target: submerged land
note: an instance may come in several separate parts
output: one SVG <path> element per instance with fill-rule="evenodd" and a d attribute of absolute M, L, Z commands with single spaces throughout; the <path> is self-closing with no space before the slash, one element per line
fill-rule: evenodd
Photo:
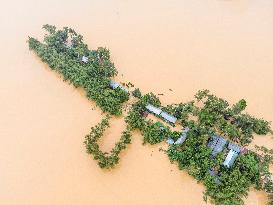
<path fill-rule="evenodd" d="M 37 59 L 36 63 L 25 45 L 19 46 L 26 36 L 33 33 L 30 28 L 17 27 L 18 31 L 26 34 L 24 38 L 16 40 L 15 36 L 8 36 L 14 44 L 10 44 L 8 54 L 15 51 L 20 53 L 19 58 L 9 54 L 4 58 L 11 61 L 3 64 L 11 69 L 8 74 L 14 73 L 13 81 L 6 75 L 1 76 L 7 88 L 2 91 L 5 95 L 3 110 L 9 117 L 3 120 L 4 135 L 15 136 L 3 142 L 2 156 L 5 167 L 2 172 L 5 177 L 2 200 L 7 204 L 23 204 L 42 203 L 52 201 L 57 204 L 83 204 L 93 201 L 99 204 L 138 204 L 143 202 L 149 204 L 183 203 L 201 204 L 203 187 L 186 174 L 179 172 L 175 166 L 170 165 L 168 160 L 162 153 L 158 153 L 158 147 L 145 147 L 141 146 L 142 137 L 134 133 L 133 142 L 122 156 L 122 165 L 111 173 L 101 172 L 85 153 L 82 143 L 84 135 L 89 132 L 89 128 L 101 120 L 100 109 L 90 110 L 90 104 L 79 92 L 59 81 L 60 77 L 40 68 L 44 65 Z M 235 102 L 244 97 L 248 103 L 247 111 L 254 115 L 270 121 L 272 117 L 272 87 L 271 83 L 272 65 L 270 38 L 272 31 L 268 30 L 270 14 L 266 12 L 270 7 L 270 3 L 250 5 L 244 1 L 236 5 L 231 2 L 219 2 L 212 4 L 208 2 L 199 6 L 186 3 L 188 9 L 193 8 L 204 12 L 204 8 L 209 9 L 216 8 L 226 12 L 219 14 L 208 14 L 207 21 L 216 24 L 207 31 L 208 27 L 200 24 L 204 19 L 196 17 L 190 12 L 179 18 L 179 25 L 187 25 L 189 19 L 197 23 L 204 35 L 196 34 L 190 30 L 168 27 L 169 37 L 179 31 L 184 34 L 184 40 L 179 37 L 172 43 L 172 38 L 163 38 L 154 33 L 155 39 L 151 38 L 153 34 L 148 28 L 150 38 L 141 43 L 141 48 L 132 42 L 133 34 L 123 39 L 114 35 L 113 39 L 121 39 L 111 43 L 108 36 L 98 29 L 91 29 L 90 36 L 95 35 L 89 39 L 85 32 L 86 28 L 80 29 L 68 22 L 59 22 L 59 26 L 68 25 L 82 32 L 90 45 L 100 46 L 105 45 L 110 48 L 113 60 L 120 73 L 117 80 L 134 82 L 145 93 L 151 91 L 164 94 L 160 99 L 166 104 L 190 100 L 199 87 L 211 89 L 215 94 Z M 110 150 L 118 139 L 124 127 L 123 121 L 119 118 L 110 120 L 116 125 L 108 131 L 100 143 L 103 150 Z M 246 204 L 266 204 L 266 196 L 259 192 L 251 192 L 250 197 L 246 200 Z M 271 147 L 273 142 L 267 137 L 256 136 L 254 143 Z M 174 13 L 178 11 L 173 7 L 159 4 L 163 10 Z M 236 34 L 228 32 L 227 28 L 232 25 L 238 29 Z M 226 20 L 224 26 L 215 20 L 215 15 Z M 40 26 L 44 23 L 37 19 L 37 34 L 41 35 Z M 118 52 L 119 48 L 127 48 L 123 42 L 128 43 L 130 49 Z M 216 31 L 221 33 L 221 38 L 211 35 Z M 189 45 L 185 39 L 201 43 Z M 140 197 L 137 201 L 134 197 L 137 190 Z M 21 156 L 21 161 L 13 160 L 15 156 Z M 14 192 L 16 196 L 11 203 L 10 198 Z M 236 49 L 227 43 L 235 42 Z M 15 124 L 17 129 L 6 129 Z M 103 3 L 98 3 L 96 8 L 103 7 Z M 158 26 L 166 25 L 158 20 Z M 168 20 L 170 26 L 176 23 Z M 253 21 L 257 23 L 254 31 Z M 18 15 L 27 14 L 19 11 Z M 107 192 L 108 198 L 102 197 Z M 183 50 L 175 47 L 181 45 Z M 135 31 L 140 37 L 142 33 Z M 128 20 L 118 20 L 124 23 Z M 137 58 L 137 64 L 132 63 Z M 13 99 L 11 104 L 7 99 Z M 259 10 L 260 17 L 256 18 Z M 39 153 L 34 157 L 33 152 Z M 129 59 L 122 59 L 127 55 Z M 147 23 L 140 26 L 151 25 Z M 211 53 L 206 53 L 207 48 Z M 123 10 L 127 16 L 131 16 Z M 138 18 L 135 22 L 141 22 Z M 117 25 L 120 29 L 123 25 Z M 210 31 L 210 37 L 206 35 Z M 130 57 L 133 52 L 134 58 Z M 111 18 L 110 22 L 116 20 Z M 156 43 L 157 39 L 161 44 Z"/>

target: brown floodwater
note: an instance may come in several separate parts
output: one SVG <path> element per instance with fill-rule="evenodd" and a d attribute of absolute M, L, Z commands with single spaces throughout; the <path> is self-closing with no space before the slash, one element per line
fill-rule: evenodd
<path fill-rule="evenodd" d="M 177 0 L 169 1 L 87 0 L 70 1 L 60 0 L 37 1 L 33 0 L 1 2 L 0 15 L 1 34 L 0 43 L 1 47 L 0 104 L 0 204 L 5 205 L 76 205 L 106 205 L 153 205 L 204 204 L 202 197 L 203 187 L 184 172 L 179 171 L 176 166 L 171 164 L 165 155 L 157 150 L 162 146 L 142 146 L 142 137 L 136 132 L 133 136 L 132 144 L 122 154 L 120 164 L 112 171 L 102 171 L 86 152 L 83 144 L 84 136 L 102 117 L 100 110 L 85 98 L 83 91 L 63 82 L 59 76 L 50 70 L 29 50 L 26 42 L 28 35 L 42 38 L 43 32 L 40 27 L 46 23 L 53 24 L 59 27 L 68 26 L 82 34 L 90 47 L 105 46 L 111 50 L 113 60 L 120 73 L 119 80 L 132 82 L 145 92 L 163 93 L 162 100 L 164 104 L 191 100 L 198 89 L 206 88 L 233 103 L 244 97 L 248 103 L 247 112 L 273 122 L 273 0 L 211 0 L 195 1 Z M 113 119 L 109 130 L 100 142 L 103 150 L 110 150 L 119 137 L 124 125 L 123 119 Z M 249 205 L 263 205 L 267 202 L 265 193 L 252 190 L 245 202 Z M 273 139 L 269 136 L 256 136 L 254 143 L 273 148 Z"/>

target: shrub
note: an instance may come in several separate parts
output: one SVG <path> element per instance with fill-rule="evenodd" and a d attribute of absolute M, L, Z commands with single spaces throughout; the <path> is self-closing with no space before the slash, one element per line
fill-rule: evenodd
<path fill-rule="evenodd" d="M 116 75 L 117 71 L 110 59 L 110 52 L 105 48 L 99 48 L 96 50 L 89 50 L 86 44 L 82 42 L 83 37 L 71 29 L 66 27 L 61 30 L 56 30 L 56 26 L 46 25 L 43 28 L 48 31 L 44 38 L 44 43 L 40 42 L 36 39 L 30 37 L 28 41 L 30 50 L 33 50 L 41 58 L 43 62 L 47 63 L 51 69 L 56 71 L 62 75 L 65 80 L 70 82 L 76 87 L 83 87 L 85 90 L 89 99 L 94 100 L 101 109 L 105 112 L 109 112 L 110 114 L 119 115 L 122 113 L 122 103 L 128 100 L 129 98 L 128 94 L 124 91 L 120 89 L 112 90 L 109 86 L 110 78 Z M 90 60 L 86 64 L 81 62 L 81 56 L 86 56 Z M 67 42 L 70 37 L 73 45 L 67 47 Z"/>
<path fill-rule="evenodd" d="M 142 94 L 141 96 L 141 92 L 138 87 L 137 89 L 136 87 L 136 89 L 132 91 L 132 95 L 137 98 L 141 98 Z"/>

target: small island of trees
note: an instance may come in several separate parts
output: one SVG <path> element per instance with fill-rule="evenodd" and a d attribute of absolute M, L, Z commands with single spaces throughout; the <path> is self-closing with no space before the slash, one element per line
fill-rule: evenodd
<path fill-rule="evenodd" d="M 87 98 L 95 102 L 106 115 L 98 125 L 92 127 L 90 133 L 85 136 L 84 143 L 88 154 L 91 154 L 98 163 L 99 167 L 105 169 L 113 169 L 120 160 L 119 154 L 131 143 L 132 131 L 139 130 L 143 136 L 143 145 L 177 141 L 182 132 L 172 131 L 172 126 L 181 125 L 183 129 L 187 128 L 186 138 L 180 143 L 169 143 L 168 148 L 162 151 L 167 155 L 172 163 L 176 163 L 179 169 L 185 171 L 199 182 L 205 184 L 204 201 L 208 200 L 217 205 L 244 205 L 243 198 L 247 196 L 249 189 L 253 187 L 258 190 L 263 190 L 268 194 L 269 204 L 273 205 L 273 183 L 269 169 L 269 165 L 273 163 L 273 150 L 265 147 L 255 146 L 255 149 L 250 149 L 246 146 L 252 142 L 254 134 L 262 135 L 273 134 L 268 121 L 254 117 L 244 111 L 247 105 L 244 99 L 231 106 L 227 101 L 212 94 L 207 90 L 199 90 L 192 101 L 168 105 L 163 105 L 158 97 L 152 93 L 142 94 L 140 90 L 131 83 L 121 85 L 111 86 L 113 79 L 118 73 L 110 58 L 109 50 L 101 47 L 95 50 L 89 50 L 87 45 L 83 41 L 83 37 L 70 28 L 65 27 L 61 30 L 57 30 L 55 26 L 49 25 L 42 26 L 47 32 L 42 42 L 30 36 L 28 40 L 30 50 L 34 51 L 51 69 L 59 73 L 65 81 L 85 90 Z M 105 129 L 109 128 L 109 121 L 112 116 L 120 116 L 125 115 L 126 128 L 122 133 L 120 139 L 109 153 L 102 151 L 97 143 L 98 139 L 103 136 Z M 212 154 L 213 150 L 208 144 L 213 141 L 213 136 L 220 136 L 231 144 L 238 146 L 241 150 L 231 167 L 225 166 L 223 162 L 227 156 L 229 146 L 225 145 L 218 153 Z M 172 116 L 176 119 L 175 123 L 164 123 L 147 119 L 148 112 L 147 105 L 151 105 Z M 160 120 L 165 120 L 163 116 L 155 114 Z M 129 110 L 124 107 L 125 102 Z"/>

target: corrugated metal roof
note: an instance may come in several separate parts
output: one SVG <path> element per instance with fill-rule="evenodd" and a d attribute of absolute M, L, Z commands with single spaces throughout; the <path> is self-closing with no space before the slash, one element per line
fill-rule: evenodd
<path fill-rule="evenodd" d="M 161 112 L 160 116 L 162 117 L 169 122 L 174 123 L 177 121 L 177 118 L 165 112 Z"/>
<path fill-rule="evenodd" d="M 189 130 L 189 128 L 187 127 L 182 131 L 181 135 L 174 144 L 183 144 L 187 137 L 187 133 Z"/>
<path fill-rule="evenodd" d="M 120 84 L 112 80 L 110 82 L 110 87 L 113 89 L 115 89 L 119 87 L 120 85 Z"/>
<path fill-rule="evenodd" d="M 208 146 L 209 147 L 212 149 L 214 149 L 215 145 L 217 144 L 218 138 L 216 135 L 213 135 L 211 138 L 213 139 L 209 141 Z"/>
<path fill-rule="evenodd" d="M 223 165 L 228 167 L 229 168 L 233 165 L 235 161 L 238 156 L 238 153 L 236 151 L 232 150 L 230 150 L 223 164 Z"/>
<path fill-rule="evenodd" d="M 109 85 L 111 85 L 109 86 L 113 89 L 119 88 L 123 90 L 128 93 L 128 90 L 122 86 L 118 83 L 112 80 L 111 80 Z"/>
<path fill-rule="evenodd" d="M 224 148 L 227 141 L 227 140 L 222 137 L 217 135 L 214 135 L 210 137 L 213 138 L 209 141 L 208 146 L 209 147 L 212 149 L 212 155 L 215 156 L 220 152 L 223 151 Z"/>
<path fill-rule="evenodd" d="M 214 147 L 212 154 L 214 156 L 215 156 L 224 149 L 225 143 L 226 145 L 227 140 L 221 137 L 218 137 L 218 140 L 215 146 Z"/>
<path fill-rule="evenodd" d="M 169 144 L 174 144 L 174 140 L 172 138 L 168 138 L 166 142 Z"/>
<path fill-rule="evenodd" d="M 187 136 L 186 134 L 182 134 L 184 135 L 180 136 L 174 144 L 184 144 L 182 143 L 186 140 Z"/>
<path fill-rule="evenodd" d="M 157 115 L 161 115 L 159 114 L 163 111 L 162 110 L 150 104 L 149 103 L 146 107 L 146 109 L 150 112 L 151 112 Z"/>
<path fill-rule="evenodd" d="M 235 151 L 235 152 L 240 153 L 241 151 L 241 147 L 235 144 L 231 143 L 229 143 L 228 148 Z"/>

